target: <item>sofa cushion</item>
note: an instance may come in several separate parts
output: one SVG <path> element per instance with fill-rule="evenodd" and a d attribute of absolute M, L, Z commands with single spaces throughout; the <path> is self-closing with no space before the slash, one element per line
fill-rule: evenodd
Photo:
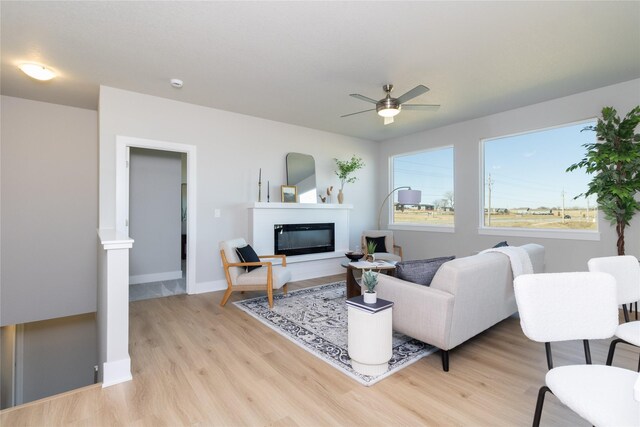
<path fill-rule="evenodd" d="M 422 285 L 429 286 L 433 278 L 440 267 L 444 263 L 455 259 L 455 256 L 450 256 L 446 257 L 441 257 L 430 259 L 398 262 L 396 265 L 396 276 L 400 279 Z"/>
<path fill-rule="evenodd" d="M 254 250 L 251 246 L 247 244 L 246 246 L 236 248 L 236 251 L 241 262 L 261 262 L 258 256 Z M 260 268 L 260 266 L 247 266 L 246 269 L 247 272 L 250 272 L 255 269 Z"/>
<path fill-rule="evenodd" d="M 376 244 L 375 251 L 376 253 L 381 252 L 389 252 L 386 247 L 385 242 L 385 236 L 375 237 L 369 237 L 367 236 L 366 238 L 367 248 L 371 241 L 372 242 Z"/>

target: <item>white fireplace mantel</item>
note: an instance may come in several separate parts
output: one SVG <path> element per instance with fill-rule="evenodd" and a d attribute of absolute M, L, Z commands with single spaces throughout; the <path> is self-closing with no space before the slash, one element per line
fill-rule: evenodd
<path fill-rule="evenodd" d="M 349 212 L 353 209 L 353 205 L 347 204 L 275 203 L 255 202 L 248 205 L 250 226 L 250 239 L 255 250 L 259 254 L 270 254 L 274 252 L 274 225 L 281 224 L 328 223 L 335 223 L 335 252 L 291 256 L 287 256 L 287 263 L 294 263 L 344 257 L 344 253 L 349 250 Z"/>
<path fill-rule="evenodd" d="M 326 209 L 339 210 L 352 210 L 354 205 L 348 204 L 329 204 L 297 203 L 277 203 L 257 202 L 253 202 L 248 205 L 248 209 L 285 209 L 289 210 L 292 209 L 301 209 L 322 210 Z"/>

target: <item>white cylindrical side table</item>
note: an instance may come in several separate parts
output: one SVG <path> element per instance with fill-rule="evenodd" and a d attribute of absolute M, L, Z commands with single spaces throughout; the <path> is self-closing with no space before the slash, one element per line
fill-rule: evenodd
<path fill-rule="evenodd" d="M 348 352 L 351 359 L 352 369 L 364 375 L 379 375 L 385 373 L 388 369 L 388 362 L 392 355 L 392 309 L 393 303 L 379 298 L 375 304 L 365 304 L 361 295 L 347 300 L 348 316 Z"/>

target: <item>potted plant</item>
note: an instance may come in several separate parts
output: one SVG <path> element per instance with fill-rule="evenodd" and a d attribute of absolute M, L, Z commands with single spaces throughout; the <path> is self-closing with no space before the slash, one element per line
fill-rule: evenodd
<path fill-rule="evenodd" d="M 367 289 L 363 296 L 365 304 L 372 304 L 376 303 L 377 299 L 377 293 L 375 292 L 375 288 L 378 283 L 378 273 L 371 270 L 367 270 L 363 272 L 362 281 Z"/>
<path fill-rule="evenodd" d="M 375 260 L 375 256 L 374 256 L 377 245 L 375 242 L 371 241 L 370 240 L 367 244 L 366 248 L 367 250 L 366 261 L 372 262 Z"/>
<path fill-rule="evenodd" d="M 587 126 L 583 130 L 596 131 L 597 142 L 583 145 L 587 150 L 585 157 L 579 162 L 570 166 L 567 171 L 572 171 L 578 168 L 584 168 L 588 174 L 593 174 L 593 178 L 588 185 L 588 190 L 575 198 L 597 194 L 597 203 L 607 219 L 616 226 L 618 255 L 625 255 L 625 244 L 624 235 L 625 229 L 636 212 L 640 211 L 640 203 L 635 199 L 635 195 L 640 191 L 640 134 L 635 133 L 635 129 L 640 122 L 640 106 L 636 106 L 621 120 L 616 111 L 613 107 L 603 107 L 602 114 L 595 126 Z"/>
<path fill-rule="evenodd" d="M 334 159 L 336 163 L 337 167 L 335 174 L 339 177 L 341 184 L 338 195 L 338 202 L 342 205 L 344 197 L 343 192 L 345 183 L 352 183 L 356 181 L 358 177 L 352 176 L 356 171 L 364 167 L 365 165 L 362 159 L 353 155 L 351 159 L 347 161 L 343 161 L 336 159 Z"/>

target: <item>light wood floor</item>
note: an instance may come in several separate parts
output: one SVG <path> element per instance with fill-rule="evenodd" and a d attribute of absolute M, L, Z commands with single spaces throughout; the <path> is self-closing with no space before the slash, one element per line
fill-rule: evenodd
<path fill-rule="evenodd" d="M 253 426 L 408 425 L 527 426 L 531 423 L 538 388 L 542 385 L 546 371 L 544 346 L 526 340 L 516 318 L 510 318 L 452 351 L 450 373 L 442 372 L 439 354 L 431 355 L 370 387 L 362 386 L 237 309 L 230 301 L 224 309 L 219 306 L 222 292 L 190 296 L 184 295 L 130 303 L 130 352 L 133 368 L 133 381 L 104 389 L 96 385 L 4 411 L 0 414 L 0 424 L 4 427 L 22 425 L 69 425 L 88 426 L 111 425 L 249 425 Z M 543 425 L 589 425 L 548 395 L 542 419 Z M 577 342 L 555 345 L 554 352 L 556 365 L 583 363 L 582 344 Z M 637 366 L 637 353 L 620 346 L 613 364 L 635 370 Z M 591 342 L 594 363 L 604 363 L 609 342 Z M 291 283 L 292 289 L 344 279 L 340 275 L 328 278 Z M 231 301 L 260 295 L 254 292 L 242 295 L 234 292 Z"/>

